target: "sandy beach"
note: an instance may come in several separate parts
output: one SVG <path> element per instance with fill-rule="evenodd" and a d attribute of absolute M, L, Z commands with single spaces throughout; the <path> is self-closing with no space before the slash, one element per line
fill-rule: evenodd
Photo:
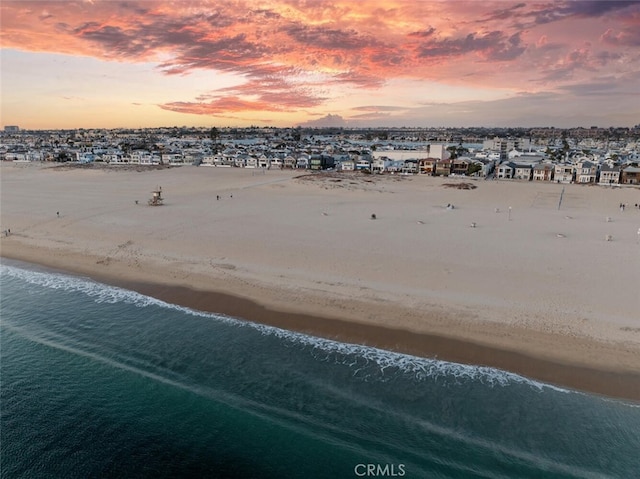
<path fill-rule="evenodd" d="M 0 239 L 1 257 L 31 262 L 87 276 L 198 309 L 222 313 L 316 335 L 430 357 L 502 368 L 544 381 L 607 395 L 640 400 L 640 208 L 640 189 L 445 178 L 362 175 L 312 175 L 307 172 L 197 167 L 190 166 L 150 171 L 69 168 L 7 163 L 1 165 L 1 231 L 12 230 Z M 160 186 L 166 199 L 162 207 L 146 206 L 152 190 Z M 471 183 L 475 189 L 455 189 L 460 182 Z"/>

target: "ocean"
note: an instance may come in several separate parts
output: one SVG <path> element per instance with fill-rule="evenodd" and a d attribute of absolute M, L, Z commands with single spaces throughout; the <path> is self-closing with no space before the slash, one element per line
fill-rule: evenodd
<path fill-rule="evenodd" d="M 352 478 L 363 477 L 452 478 L 640 478 L 640 405 L 564 389 L 491 368 L 456 364 L 315 338 L 219 315 L 194 311 L 119 288 L 17 262 L 3 261 L 0 278 L 1 346 L 0 368 L 1 378 L 0 470 L 2 478 Z"/>

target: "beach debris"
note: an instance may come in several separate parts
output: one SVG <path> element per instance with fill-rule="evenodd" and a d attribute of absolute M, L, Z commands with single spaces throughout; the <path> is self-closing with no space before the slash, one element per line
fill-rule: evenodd
<path fill-rule="evenodd" d="M 568 219 L 574 219 L 570 216 L 566 216 L 563 218 Z"/>
<path fill-rule="evenodd" d="M 371 219 L 373 220 L 377 219 L 377 218 L 376 214 L 371 214 Z"/>
<path fill-rule="evenodd" d="M 611 217 L 606 217 L 606 222 L 611 222 L 612 221 Z"/>
<path fill-rule="evenodd" d="M 474 222 L 473 221 L 470 225 L 471 228 L 476 228 L 476 223 Z"/>
<path fill-rule="evenodd" d="M 138 205 L 139 203 L 139 201 L 137 200 L 135 200 L 135 204 Z"/>
<path fill-rule="evenodd" d="M 500 209 L 499 208 L 495 208 L 494 211 L 496 213 L 500 213 Z"/>
<path fill-rule="evenodd" d="M 560 238 L 566 238 L 566 235 L 559 233 L 555 235 L 557 236 L 555 237 Z"/>
<path fill-rule="evenodd" d="M 57 217 L 61 217 L 60 216 L 59 210 L 56 214 L 57 214 Z"/>
<path fill-rule="evenodd" d="M 452 210 L 454 209 L 454 205 L 449 203 L 448 205 L 447 203 L 447 208 L 448 210 Z"/>
<path fill-rule="evenodd" d="M 324 216 L 328 216 L 328 213 L 326 212 L 322 212 L 323 217 Z"/>
<path fill-rule="evenodd" d="M 605 237 L 605 241 L 611 241 L 613 240 L 613 236 L 611 235 L 606 235 Z"/>
<path fill-rule="evenodd" d="M 161 186 L 159 186 L 156 190 L 152 191 L 152 195 L 154 195 L 148 201 L 148 205 L 153 206 L 159 206 L 163 204 L 163 202 Z"/>
<path fill-rule="evenodd" d="M 419 224 L 424 224 L 424 222 L 420 220 L 416 222 Z"/>
<path fill-rule="evenodd" d="M 477 186 L 471 183 L 463 182 L 459 183 L 445 183 L 441 186 L 448 188 L 453 188 L 457 189 L 470 190 L 475 189 L 478 187 Z"/>

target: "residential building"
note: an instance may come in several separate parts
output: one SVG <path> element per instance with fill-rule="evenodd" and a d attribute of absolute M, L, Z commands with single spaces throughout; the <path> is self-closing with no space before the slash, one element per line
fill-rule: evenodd
<path fill-rule="evenodd" d="M 516 164 L 514 168 L 514 179 L 530 181 L 532 178 L 533 169 L 531 165 L 526 165 Z"/>
<path fill-rule="evenodd" d="M 593 163 L 589 161 L 582 161 L 576 165 L 576 182 L 580 184 L 594 184 L 596 183 L 598 168 L 597 164 Z"/>
<path fill-rule="evenodd" d="M 499 164 L 496 171 L 496 179 L 510 179 L 514 178 L 515 174 L 515 164 L 511 162 L 504 162 Z"/>
<path fill-rule="evenodd" d="M 452 160 L 448 159 L 441 159 L 436 162 L 436 175 L 439 176 L 449 176 L 451 173 Z"/>
<path fill-rule="evenodd" d="M 429 175 L 434 176 L 436 172 L 436 165 L 438 160 L 435 158 L 423 158 L 419 160 L 419 171 L 421 174 L 425 174 Z"/>
<path fill-rule="evenodd" d="M 533 181 L 553 181 L 554 176 L 554 165 L 549 163 L 541 163 L 534 166 L 533 169 Z"/>
<path fill-rule="evenodd" d="M 633 165 L 623 167 L 621 174 L 621 181 L 620 179 L 621 184 L 637 185 L 640 184 L 640 167 Z"/>
<path fill-rule="evenodd" d="M 554 171 L 553 175 L 554 177 L 554 181 L 558 183 L 572 183 L 574 178 L 574 170 L 573 166 L 565 164 L 556 164 L 554 167 Z"/>
<path fill-rule="evenodd" d="M 601 185 L 612 185 L 620 183 L 621 169 L 619 166 L 611 165 L 605 163 L 601 165 L 600 170 L 600 174 L 598 184 Z"/>
<path fill-rule="evenodd" d="M 471 159 L 464 157 L 460 157 L 453 160 L 451 164 L 451 174 L 458 175 L 467 175 L 467 173 L 471 164 Z"/>

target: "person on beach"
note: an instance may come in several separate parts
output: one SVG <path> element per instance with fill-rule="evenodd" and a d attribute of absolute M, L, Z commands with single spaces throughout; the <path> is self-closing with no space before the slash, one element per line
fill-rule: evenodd
<path fill-rule="evenodd" d="M 61 216 L 60 215 L 59 210 L 57 213 L 57 217 Z"/>

